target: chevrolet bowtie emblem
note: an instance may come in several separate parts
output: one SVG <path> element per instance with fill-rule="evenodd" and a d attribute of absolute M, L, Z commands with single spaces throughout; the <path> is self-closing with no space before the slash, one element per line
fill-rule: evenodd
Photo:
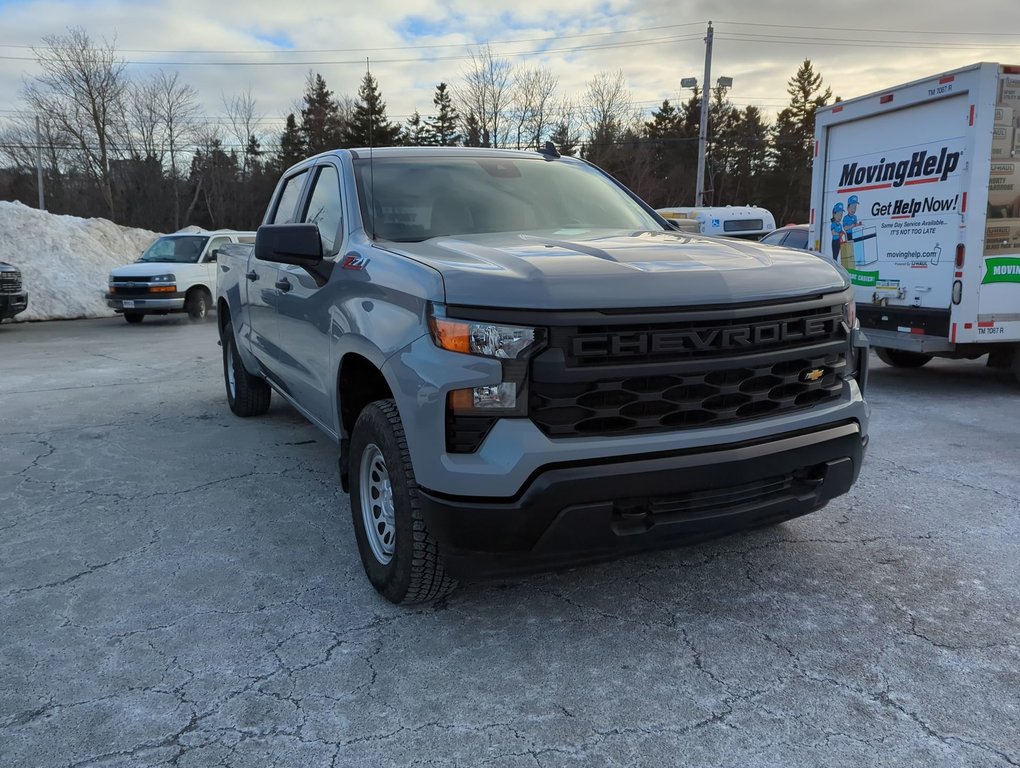
<path fill-rule="evenodd" d="M 817 368 L 804 372 L 801 376 L 801 380 L 805 382 L 813 382 L 817 381 L 824 376 L 825 372 L 824 368 Z"/>

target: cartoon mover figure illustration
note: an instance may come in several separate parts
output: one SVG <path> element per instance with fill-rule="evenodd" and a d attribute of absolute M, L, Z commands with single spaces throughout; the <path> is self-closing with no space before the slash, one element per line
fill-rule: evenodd
<path fill-rule="evenodd" d="M 838 201 L 833 207 L 830 226 L 832 241 L 832 256 L 833 260 L 839 260 L 841 248 L 841 246 L 845 239 L 842 223 L 842 215 L 844 211 L 844 205 Z"/>
<path fill-rule="evenodd" d="M 841 227 L 844 236 L 839 250 L 841 265 L 848 270 L 855 268 L 856 264 L 854 252 L 854 228 L 861 226 L 856 212 L 859 200 L 857 195 L 851 195 L 848 199 L 846 213 L 842 218 Z M 838 202 L 836 207 L 842 207 Z"/>

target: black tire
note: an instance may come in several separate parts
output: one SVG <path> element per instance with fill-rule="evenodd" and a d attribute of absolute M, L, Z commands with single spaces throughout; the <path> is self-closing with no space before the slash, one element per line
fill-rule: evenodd
<path fill-rule="evenodd" d="M 350 493 L 352 516 L 358 548 L 365 571 L 374 588 L 389 601 L 398 604 L 411 604 L 433 601 L 450 593 L 458 583 L 446 573 L 439 545 L 429 533 L 420 508 L 418 489 L 399 413 L 393 400 L 380 400 L 367 405 L 359 415 L 352 434 L 350 449 Z M 373 542 L 379 547 L 388 540 L 391 551 L 388 559 L 373 552 Z M 385 483 L 389 490 L 389 498 L 372 493 Z M 374 532 L 366 528 L 368 519 L 373 520 Z M 392 526 L 385 521 L 387 514 L 392 514 Z M 387 512 L 383 509 L 389 501 L 391 510 Z M 371 499 L 378 499 L 380 504 L 372 504 Z"/>
<path fill-rule="evenodd" d="M 138 324 L 142 322 L 145 316 L 144 314 L 140 313 L 130 313 L 124 312 L 124 318 L 128 324 Z"/>
<path fill-rule="evenodd" d="M 880 360 L 891 367 L 902 368 L 918 368 L 923 366 L 933 359 L 931 355 L 890 348 L 875 347 L 875 351 Z"/>
<path fill-rule="evenodd" d="M 207 318 L 211 307 L 211 300 L 207 290 L 200 288 L 193 288 L 187 295 L 185 301 L 185 309 L 190 319 L 196 322 L 202 322 Z"/>
<path fill-rule="evenodd" d="M 233 413 L 241 417 L 251 417 L 265 414 L 270 407 L 271 389 L 263 379 L 252 375 L 246 370 L 237 349 L 232 326 L 228 321 L 223 328 L 221 339 L 223 354 L 224 380 L 228 404 Z"/>

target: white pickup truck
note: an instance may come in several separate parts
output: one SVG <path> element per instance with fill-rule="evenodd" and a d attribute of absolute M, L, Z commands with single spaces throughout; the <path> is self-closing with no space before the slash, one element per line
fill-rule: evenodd
<path fill-rule="evenodd" d="M 146 314 L 166 314 L 174 312 L 186 312 L 193 320 L 200 321 L 205 319 L 213 305 L 216 282 L 216 253 L 219 248 L 230 243 L 255 243 L 255 232 L 218 230 L 210 232 L 176 233 L 160 237 L 144 251 L 136 262 L 113 270 L 110 275 L 108 290 L 105 296 L 107 305 L 123 316 L 128 323 L 141 323 Z"/>

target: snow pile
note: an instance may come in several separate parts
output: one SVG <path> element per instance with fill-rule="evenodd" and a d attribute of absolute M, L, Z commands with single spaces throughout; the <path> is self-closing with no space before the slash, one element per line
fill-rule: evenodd
<path fill-rule="evenodd" d="M 0 202 L 0 259 L 21 270 L 24 287 L 28 294 L 28 309 L 15 317 L 17 321 L 113 316 L 104 299 L 109 273 L 113 268 L 133 262 L 160 234 L 146 230 L 122 227 L 104 219 L 88 219 L 52 214 L 14 202 Z"/>

